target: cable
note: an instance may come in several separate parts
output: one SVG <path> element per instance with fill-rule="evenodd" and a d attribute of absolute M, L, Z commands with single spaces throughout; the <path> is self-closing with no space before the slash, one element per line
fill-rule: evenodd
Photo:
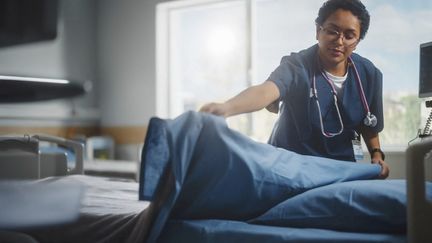
<path fill-rule="evenodd" d="M 408 146 L 409 145 L 415 140 L 418 138 L 421 138 L 419 139 L 426 137 L 431 136 L 431 132 L 432 132 L 430 129 L 432 124 L 432 110 L 431 110 L 427 119 L 422 133 L 421 129 L 418 129 L 417 135 L 411 140 L 408 142 Z M 426 107 L 432 107 L 432 101 L 426 101 Z"/>
<path fill-rule="evenodd" d="M 408 142 L 408 146 L 410 146 L 412 142 L 416 140 L 416 139 L 420 137 L 421 131 L 421 129 L 418 129 L 418 131 L 415 137 Z"/>
<path fill-rule="evenodd" d="M 431 112 L 430 112 L 426 122 L 425 125 L 423 132 L 423 134 L 420 134 L 420 138 L 421 137 L 432 135 L 429 133 L 431 133 L 430 128 L 432 120 L 432 109 Z"/>

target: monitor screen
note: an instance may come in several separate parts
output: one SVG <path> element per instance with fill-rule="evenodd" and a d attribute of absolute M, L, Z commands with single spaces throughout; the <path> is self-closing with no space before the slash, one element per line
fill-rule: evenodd
<path fill-rule="evenodd" d="M 428 42 L 420 45 L 420 66 L 419 71 L 420 69 L 419 78 L 419 97 L 421 98 L 432 97 L 432 42 Z"/>
<path fill-rule="evenodd" d="M 58 0 L 0 0 L 0 47 L 4 47 L 47 40 L 55 39 L 57 35 L 57 24 L 58 4 Z"/>

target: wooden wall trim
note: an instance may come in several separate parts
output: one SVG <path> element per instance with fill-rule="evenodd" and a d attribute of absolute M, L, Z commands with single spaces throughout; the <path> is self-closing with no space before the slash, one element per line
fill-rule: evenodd
<path fill-rule="evenodd" d="M 110 136 L 114 139 L 115 143 L 120 145 L 129 144 L 143 144 L 147 130 L 147 126 L 116 126 L 110 127 L 88 126 L 40 126 L 42 127 L 35 126 L 31 127 L 25 126 L 11 126 L 0 126 L 0 135 L 13 134 L 19 135 L 24 134 L 45 134 L 67 138 L 76 138 L 82 136 L 88 137 L 93 136 L 99 136 L 103 135 Z"/>
<path fill-rule="evenodd" d="M 101 130 L 101 134 L 104 135 L 110 136 L 115 140 L 116 144 L 143 144 L 147 130 L 147 126 L 117 126 L 115 127 L 102 127 Z"/>
<path fill-rule="evenodd" d="M 36 134 L 44 134 L 62 137 L 67 138 L 75 138 L 83 135 L 87 137 L 91 136 L 100 135 L 100 128 L 97 126 L 35 126 L 31 127 L 27 126 L 7 126 L 0 126 L 0 135 L 10 134 L 14 134 L 18 135 L 23 134 L 30 134 L 28 135 Z"/>

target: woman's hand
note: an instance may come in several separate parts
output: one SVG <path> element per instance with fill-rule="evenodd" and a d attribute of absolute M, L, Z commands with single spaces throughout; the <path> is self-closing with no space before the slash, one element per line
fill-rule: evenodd
<path fill-rule="evenodd" d="M 390 170 L 389 165 L 384 161 L 380 158 L 373 158 L 371 162 L 373 163 L 371 164 L 379 164 L 381 167 L 381 172 L 379 176 L 377 177 L 380 179 L 385 179 L 389 176 Z"/>
<path fill-rule="evenodd" d="M 209 103 L 204 105 L 200 110 L 200 112 L 205 112 L 225 117 L 228 117 L 240 114 L 252 112 L 260 110 L 272 103 L 280 97 L 279 89 L 273 81 L 267 81 L 261 84 L 252 86 L 244 90 L 237 95 L 223 103 Z"/>
<path fill-rule="evenodd" d="M 227 108 L 227 104 L 225 103 L 208 103 L 201 107 L 199 111 L 202 112 L 210 113 L 216 115 L 226 117 L 228 116 Z"/>

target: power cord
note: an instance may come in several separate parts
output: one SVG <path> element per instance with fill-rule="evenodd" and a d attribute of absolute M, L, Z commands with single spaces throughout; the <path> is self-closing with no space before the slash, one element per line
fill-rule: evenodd
<path fill-rule="evenodd" d="M 431 134 L 430 128 L 432 120 L 432 111 L 431 111 L 426 121 L 425 126 L 423 132 L 424 133 L 419 134 L 419 136 L 420 138 L 430 136 Z"/>
<path fill-rule="evenodd" d="M 409 145 L 415 140 L 418 138 L 422 138 L 426 137 L 431 136 L 431 130 L 430 130 L 432 123 L 432 109 L 427 119 L 424 127 L 423 132 L 419 128 L 416 137 L 409 141 L 408 144 Z M 426 101 L 425 105 L 429 108 L 432 107 L 432 101 Z"/>

